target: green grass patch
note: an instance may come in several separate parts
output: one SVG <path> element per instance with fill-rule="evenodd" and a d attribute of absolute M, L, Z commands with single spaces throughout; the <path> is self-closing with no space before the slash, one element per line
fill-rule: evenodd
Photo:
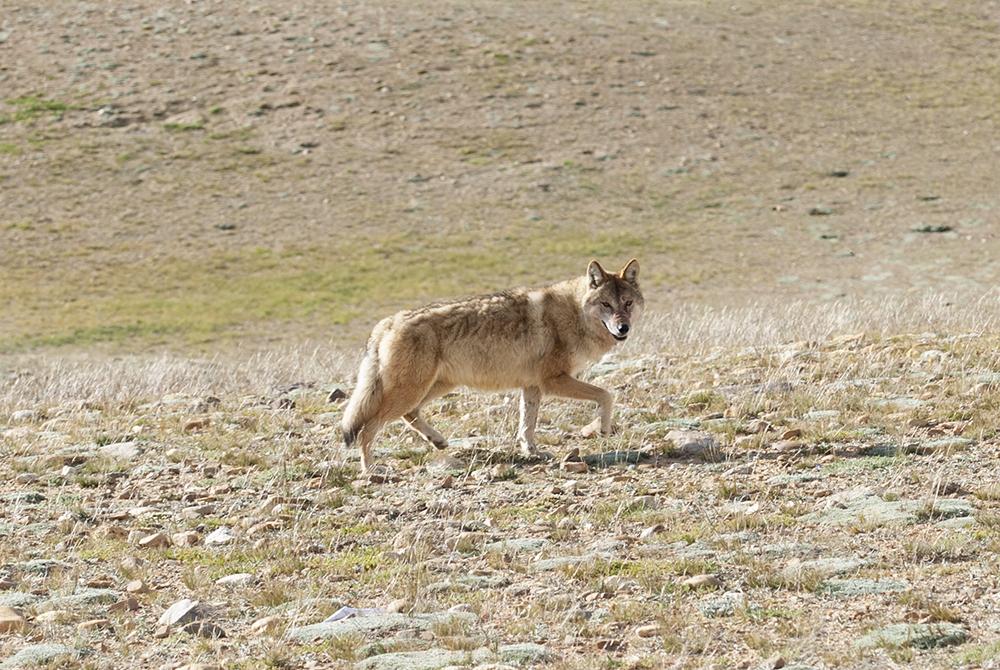
<path fill-rule="evenodd" d="M 0 123 L 22 122 L 29 121 L 48 114 L 58 118 L 65 112 L 76 108 L 69 104 L 36 96 L 24 96 L 7 100 L 7 104 L 15 108 L 15 112 L 0 116 Z"/>

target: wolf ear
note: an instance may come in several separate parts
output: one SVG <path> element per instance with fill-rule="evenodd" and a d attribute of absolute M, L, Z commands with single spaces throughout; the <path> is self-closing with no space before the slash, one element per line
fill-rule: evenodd
<path fill-rule="evenodd" d="M 620 276 L 622 279 L 630 284 L 637 285 L 637 278 L 639 269 L 639 265 L 637 259 L 631 259 L 620 272 Z"/>
<path fill-rule="evenodd" d="M 587 273 L 589 280 L 589 284 L 591 288 L 596 288 L 607 279 L 607 274 L 597 260 L 592 260 L 588 267 Z"/>

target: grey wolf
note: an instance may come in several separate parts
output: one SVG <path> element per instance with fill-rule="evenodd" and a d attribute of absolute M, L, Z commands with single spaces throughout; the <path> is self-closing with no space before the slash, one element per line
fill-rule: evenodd
<path fill-rule="evenodd" d="M 435 303 L 383 319 L 372 330 L 359 370 L 357 382 L 343 415 L 342 428 L 346 445 L 359 445 L 363 470 L 372 469 L 372 444 L 381 427 L 401 417 L 408 426 L 437 448 L 445 448 L 448 440 L 428 424 L 419 412 L 427 403 L 461 385 L 484 390 L 521 389 L 518 443 L 525 456 L 540 456 L 534 437 L 538 411 L 543 394 L 597 402 L 598 418 L 581 430 L 582 436 L 612 432 L 612 394 L 605 389 L 580 381 L 575 375 L 629 337 L 645 303 L 638 282 L 638 261 L 631 259 L 618 274 L 608 273 L 596 260 L 590 262 L 585 275 L 541 288 L 522 288 L 455 301 Z"/>

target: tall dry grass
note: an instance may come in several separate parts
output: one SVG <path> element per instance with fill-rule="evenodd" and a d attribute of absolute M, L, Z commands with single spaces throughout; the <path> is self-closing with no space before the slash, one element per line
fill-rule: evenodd
<path fill-rule="evenodd" d="M 264 352 L 233 352 L 206 358 L 188 358 L 174 354 L 119 357 L 89 356 L 84 352 L 39 354 L 0 362 L 0 411 L 7 412 L 20 408 L 81 402 L 116 404 L 154 399 L 175 393 L 199 395 L 265 394 L 285 385 L 308 382 L 321 385 L 350 382 L 360 349 L 341 350 L 329 345 L 309 342 Z M 763 301 L 738 308 L 719 308 L 700 305 L 684 305 L 647 315 L 638 330 L 637 337 L 620 351 L 625 357 L 670 354 L 683 355 L 748 348 L 766 348 L 803 340 L 822 342 L 839 335 L 862 333 L 878 336 L 932 332 L 940 334 L 996 333 L 1000 322 L 1000 297 L 995 290 L 972 300 L 936 294 L 903 299 L 850 299 L 829 303 Z"/>

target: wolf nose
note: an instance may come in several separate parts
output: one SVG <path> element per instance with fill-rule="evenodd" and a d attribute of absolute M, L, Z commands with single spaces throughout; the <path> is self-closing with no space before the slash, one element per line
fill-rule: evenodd
<path fill-rule="evenodd" d="M 623 335 L 628 333 L 630 328 L 628 324 L 620 324 L 618 328 L 619 334 Z"/>

